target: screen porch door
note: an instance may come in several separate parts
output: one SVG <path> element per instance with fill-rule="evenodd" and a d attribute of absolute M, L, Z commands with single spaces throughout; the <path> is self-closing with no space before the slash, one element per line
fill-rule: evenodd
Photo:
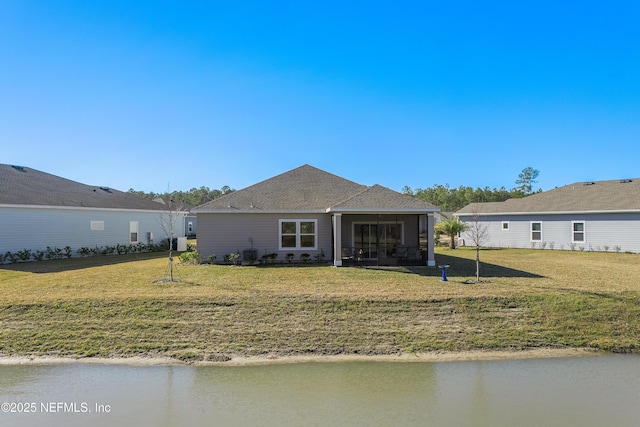
<path fill-rule="evenodd" d="M 359 254 L 362 249 L 361 257 L 365 259 L 372 259 L 387 258 L 395 256 L 396 247 L 401 244 L 401 236 L 402 224 L 392 224 L 371 223 L 367 224 L 354 224 L 354 242 L 356 253 Z"/>

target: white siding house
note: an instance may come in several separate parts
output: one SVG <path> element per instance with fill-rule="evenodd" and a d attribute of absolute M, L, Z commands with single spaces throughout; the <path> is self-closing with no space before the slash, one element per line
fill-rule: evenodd
<path fill-rule="evenodd" d="M 534 194 L 521 199 L 511 199 L 504 202 L 480 203 L 471 204 L 455 213 L 460 220 L 471 223 L 476 215 L 479 224 L 487 230 L 482 246 L 491 247 L 555 249 L 598 251 L 619 251 L 640 253 L 640 179 L 625 179 L 571 184 L 545 192 Z M 462 234 L 461 238 L 465 245 L 472 245 L 471 235 L 468 231 Z"/>
<path fill-rule="evenodd" d="M 0 254 L 24 250 L 41 251 L 48 247 L 57 248 L 71 247 L 75 256 L 78 248 L 87 247 L 158 243 L 168 238 L 161 224 L 166 215 L 165 207 L 161 204 L 107 187 L 86 185 L 25 167 L 6 165 L 0 165 Z M 174 237 L 184 236 L 184 214 L 179 214 Z"/>

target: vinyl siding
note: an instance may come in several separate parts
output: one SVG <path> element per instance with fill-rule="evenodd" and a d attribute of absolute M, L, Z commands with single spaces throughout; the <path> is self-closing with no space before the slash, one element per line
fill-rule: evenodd
<path fill-rule="evenodd" d="M 75 253 L 80 247 L 111 246 L 129 243 L 129 221 L 139 221 L 139 242 L 148 243 L 147 238 L 149 232 L 153 232 L 155 244 L 168 237 L 160 226 L 160 212 L 130 211 L 115 211 L 84 209 L 64 209 L 48 208 L 0 207 L 0 252 L 13 252 L 24 249 L 37 250 L 44 250 L 47 246 L 62 248 L 69 245 Z M 91 230 L 91 221 L 103 221 L 104 229 L 99 231 Z M 183 236 L 183 227 L 182 220 L 178 219 L 175 232 L 176 237 Z"/>
<path fill-rule="evenodd" d="M 252 247 L 258 251 L 258 258 L 267 253 L 279 253 L 276 262 L 285 260 L 286 253 L 294 253 L 297 260 L 302 253 L 308 253 L 313 257 L 322 251 L 326 260 L 331 259 L 332 237 L 331 216 L 322 214 L 254 214 L 250 213 L 228 214 L 215 214 L 199 213 L 197 217 L 198 225 L 198 249 L 201 255 L 205 260 L 210 254 L 215 254 L 218 261 L 222 261 L 224 256 L 231 253 L 239 253 Z M 279 224 L 280 219 L 317 219 L 317 250 L 299 249 L 279 250 Z"/>
<path fill-rule="evenodd" d="M 617 246 L 623 251 L 640 253 L 640 214 L 634 213 L 604 213 L 602 214 L 551 215 L 512 215 L 484 217 L 480 222 L 486 226 L 488 231 L 486 240 L 483 245 L 488 247 L 523 248 L 542 248 L 540 243 L 532 243 L 530 237 L 530 225 L 532 221 L 542 222 L 542 241 L 547 248 L 572 250 L 572 221 L 585 221 L 585 242 L 573 244 L 575 250 L 585 250 L 604 251 L 606 245 L 611 252 Z M 461 236 L 464 240 L 464 244 L 469 246 L 473 245 L 469 232 L 465 232 Z M 501 229 L 503 220 L 509 222 L 509 231 Z M 471 222 L 467 216 L 460 219 Z"/>

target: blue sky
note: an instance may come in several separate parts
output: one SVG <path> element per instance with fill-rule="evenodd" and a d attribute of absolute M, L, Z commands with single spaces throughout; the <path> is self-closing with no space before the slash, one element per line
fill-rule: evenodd
<path fill-rule="evenodd" d="M 306 163 L 366 185 L 377 183 L 400 191 L 405 185 L 421 189 L 436 184 L 513 188 L 519 172 L 529 165 L 540 171 L 537 188 L 548 189 L 578 181 L 640 177 L 640 3 L 633 1 L 398 1 L 394 2 L 282 1 L 49 1 L 3 0 L 0 10 L 0 163 L 23 165 L 88 184 L 157 192 L 227 185 L 239 189 Z"/>

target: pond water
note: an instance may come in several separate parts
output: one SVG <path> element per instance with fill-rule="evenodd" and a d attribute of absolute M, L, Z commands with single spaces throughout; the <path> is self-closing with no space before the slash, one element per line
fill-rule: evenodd
<path fill-rule="evenodd" d="M 527 360 L 446 362 L 348 362 L 245 366 L 134 366 L 77 364 L 69 365 L 24 365 L 0 366 L 0 426 L 9 426 L 351 426 L 606 426 L 625 426 L 640 425 L 640 355 L 607 355 L 599 356 Z"/>

